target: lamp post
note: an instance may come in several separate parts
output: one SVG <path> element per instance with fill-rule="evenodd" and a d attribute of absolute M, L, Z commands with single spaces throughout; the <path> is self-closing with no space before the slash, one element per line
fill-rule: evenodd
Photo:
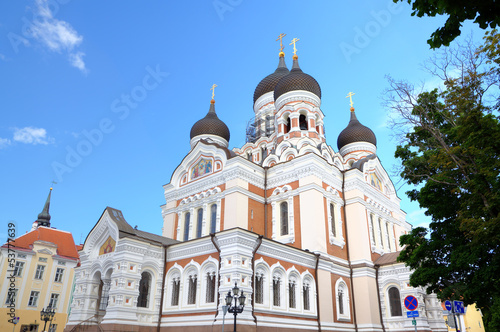
<path fill-rule="evenodd" d="M 46 325 L 49 320 L 51 322 L 55 314 L 55 309 L 52 309 L 49 305 L 46 309 L 42 308 L 41 315 L 41 320 L 45 322 L 43 331 L 45 332 L 46 330 Z"/>
<path fill-rule="evenodd" d="M 232 290 L 232 295 L 231 293 L 231 289 L 226 296 L 226 304 L 229 312 L 234 314 L 234 332 L 236 332 L 236 318 L 238 313 L 242 313 L 244 308 L 246 297 L 243 293 L 243 291 L 242 290 L 240 295 L 239 293 L 239 289 L 237 285 L 235 281 L 235 285 Z M 234 300 L 234 304 L 232 304 L 233 302 Z"/>

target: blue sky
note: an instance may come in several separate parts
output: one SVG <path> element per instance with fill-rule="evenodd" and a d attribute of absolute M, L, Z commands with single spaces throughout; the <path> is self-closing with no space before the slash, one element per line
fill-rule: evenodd
<path fill-rule="evenodd" d="M 444 22 L 444 18 L 418 18 L 410 16 L 410 8 L 406 3 L 394 5 L 389 1 L 259 1 L 237 0 L 197 1 L 129 1 L 29 0 L 0 3 L 0 176 L 0 228 L 0 239 L 6 239 L 7 222 L 15 222 L 18 236 L 28 231 L 43 207 L 51 182 L 55 181 L 50 211 L 52 226 L 72 232 L 76 243 L 83 241 L 107 205 L 122 210 L 128 222 L 144 230 L 160 234 L 162 225 L 160 205 L 165 204 L 162 185 L 169 183 L 172 172 L 189 150 L 189 132 L 192 125 L 208 112 L 212 84 L 216 82 L 216 111 L 231 131 L 230 148 L 243 146 L 245 139 L 245 127 L 253 115 L 252 97 L 256 84 L 277 67 L 279 43 L 275 41 L 279 33 L 285 33 L 286 61 L 291 68 L 292 47 L 287 45 L 293 37 L 300 38 L 297 47 L 301 69 L 317 79 L 322 89 L 322 106 L 328 143 L 336 149 L 337 136 L 349 121 L 348 91 L 355 92 L 353 99 L 358 119 L 374 131 L 378 142 L 378 154 L 388 172 L 399 162 L 393 158 L 396 143 L 386 125 L 388 110 L 382 106 L 383 92 L 388 86 L 386 75 L 418 84 L 433 81 L 420 66 L 433 52 L 426 43 L 431 33 Z M 416 202 L 410 203 L 405 194 L 409 187 L 403 186 L 398 192 L 409 221 L 416 226 L 429 222 Z M 480 42 L 483 32 L 467 22 L 461 35 L 472 35 Z M 399 178 L 393 177 L 397 189 L 401 185 Z"/>

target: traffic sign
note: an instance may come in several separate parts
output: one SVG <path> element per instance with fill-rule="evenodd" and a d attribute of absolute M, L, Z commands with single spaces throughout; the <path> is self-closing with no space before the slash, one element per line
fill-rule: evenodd
<path fill-rule="evenodd" d="M 465 309 L 463 301 L 453 301 L 454 312 L 456 313 L 463 314 L 465 313 Z"/>
<path fill-rule="evenodd" d="M 413 311 L 417 309 L 418 305 L 418 301 L 414 296 L 410 295 L 409 295 L 405 297 L 404 304 L 407 310 Z"/>
<path fill-rule="evenodd" d="M 407 318 L 418 317 L 419 317 L 419 312 L 415 310 L 416 311 L 407 311 Z"/>
<path fill-rule="evenodd" d="M 417 322 L 414 318 L 412 321 L 412 325 L 416 325 L 415 326 L 417 325 Z M 414 328 L 416 329 L 416 327 Z"/>
<path fill-rule="evenodd" d="M 452 311 L 452 305 L 451 301 L 447 300 L 445 302 L 445 307 L 448 311 Z"/>

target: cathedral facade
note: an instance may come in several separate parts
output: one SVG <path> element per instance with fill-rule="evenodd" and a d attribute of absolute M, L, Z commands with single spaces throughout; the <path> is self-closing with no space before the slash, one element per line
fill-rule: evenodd
<path fill-rule="evenodd" d="M 326 142 L 321 105 L 321 87 L 315 79 L 302 71 L 295 54 L 291 70 L 286 66 L 284 53 L 280 51 L 277 69 L 258 83 L 254 93 L 255 121 L 247 133 L 247 143 L 240 148 L 228 149 L 230 134 L 228 127 L 215 113 L 215 100 L 211 100 L 208 113 L 190 129 L 191 149 L 174 171 L 168 184 L 164 185 L 165 203 L 162 207 L 163 222 L 162 237 L 132 228 L 119 210 L 108 207 L 88 236 L 80 253 L 81 265 L 76 271 L 76 283 L 71 313 L 66 330 L 169 331 L 213 331 L 232 323 L 233 314 L 225 314 L 226 295 L 236 285 L 246 296 L 243 311 L 237 315 L 237 331 L 415 331 L 403 302 L 407 294 L 417 297 L 419 316 L 416 320 L 418 331 L 446 331 L 441 305 L 434 294 L 429 295 L 422 289 L 409 286 L 410 270 L 396 260 L 400 250 L 399 237 L 410 230 L 393 184 L 377 156 L 376 138 L 372 130 L 360 123 L 351 102 L 350 121 L 338 137 L 336 150 Z"/>

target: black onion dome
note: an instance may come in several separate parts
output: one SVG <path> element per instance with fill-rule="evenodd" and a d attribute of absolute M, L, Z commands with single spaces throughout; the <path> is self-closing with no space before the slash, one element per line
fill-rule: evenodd
<path fill-rule="evenodd" d="M 274 100 L 276 100 L 282 95 L 288 92 L 298 90 L 303 90 L 311 92 L 321 98 L 321 89 L 317 81 L 311 76 L 303 72 L 300 68 L 298 62 L 298 58 L 294 58 L 293 62 L 293 66 L 289 74 L 280 79 L 276 86 L 274 90 Z"/>
<path fill-rule="evenodd" d="M 230 138 L 230 133 L 228 128 L 226 124 L 218 118 L 215 111 L 214 100 L 212 100 L 209 111 L 205 117 L 195 123 L 191 129 L 190 136 L 191 140 L 194 137 L 201 135 L 215 135 L 224 138 L 228 143 Z"/>
<path fill-rule="evenodd" d="M 272 73 L 260 81 L 255 90 L 253 100 L 255 104 L 256 100 L 266 93 L 273 91 L 278 81 L 290 72 L 285 63 L 284 54 L 280 52 L 279 64 L 276 70 Z"/>
<path fill-rule="evenodd" d="M 337 144 L 339 150 L 348 144 L 356 142 L 367 142 L 372 144 L 376 146 L 376 139 L 375 135 L 372 130 L 365 126 L 360 123 L 355 115 L 354 108 L 351 109 L 351 114 L 349 123 L 345 129 L 340 133 L 338 137 Z"/>

